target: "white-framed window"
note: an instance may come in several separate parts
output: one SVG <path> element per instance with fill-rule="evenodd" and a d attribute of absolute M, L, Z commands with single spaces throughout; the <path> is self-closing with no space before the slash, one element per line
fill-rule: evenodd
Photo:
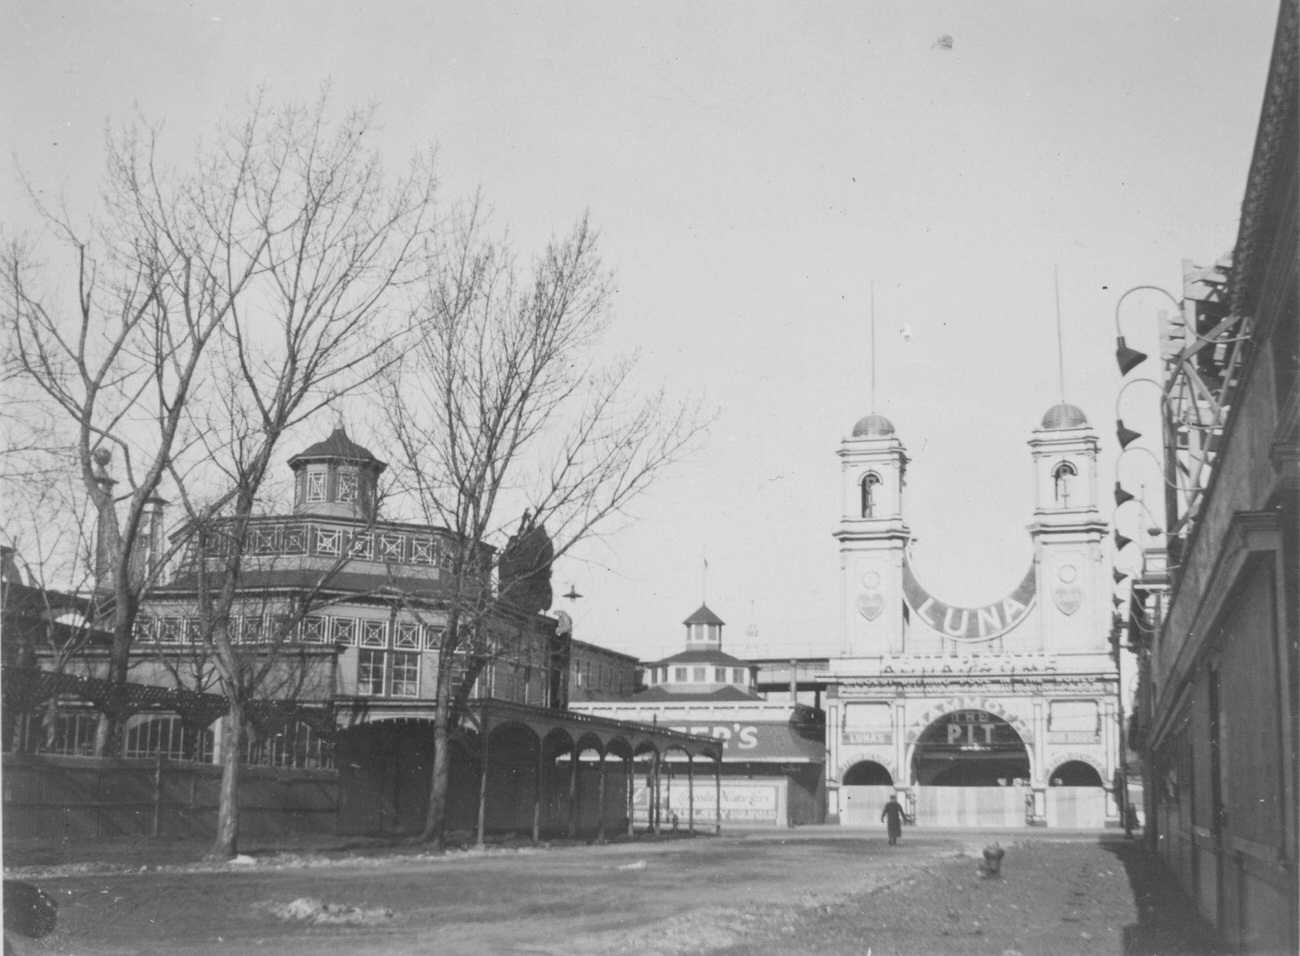
<path fill-rule="evenodd" d="M 430 650 L 439 650 L 443 639 L 444 629 L 436 627 L 425 625 L 423 629 L 424 639 L 424 648 Z"/>
<path fill-rule="evenodd" d="M 714 682 L 719 683 L 726 683 L 727 679 L 727 669 L 724 667 L 714 667 Z"/>
<path fill-rule="evenodd" d="M 183 638 L 184 619 L 177 617 L 163 617 L 158 619 L 157 636 L 159 643 L 172 644 L 180 644 Z"/>
<path fill-rule="evenodd" d="M 203 639 L 203 625 L 197 618 L 185 618 L 184 638 L 187 643 L 196 644 L 202 643 Z"/>
<path fill-rule="evenodd" d="M 134 623 L 134 631 L 133 638 L 136 642 L 143 643 L 152 643 L 155 639 L 155 630 L 153 618 L 143 615 L 138 615 Z"/>
<path fill-rule="evenodd" d="M 324 467 L 309 467 L 307 474 L 306 497 L 306 502 L 326 502 L 326 486 L 327 472 Z"/>
<path fill-rule="evenodd" d="M 391 695 L 397 697 L 419 697 L 419 673 L 420 657 L 419 653 L 394 652 L 389 655 L 391 666 L 391 679 L 390 683 Z"/>
<path fill-rule="evenodd" d="M 1071 496 L 1074 492 L 1077 471 L 1073 464 L 1067 461 L 1062 461 L 1052 471 L 1054 494 L 1055 501 L 1063 507 L 1068 507 Z"/>
<path fill-rule="evenodd" d="M 368 558 L 373 557 L 374 543 L 374 536 L 370 533 L 359 533 L 352 536 L 349 545 L 349 555 L 353 557 Z"/>
<path fill-rule="evenodd" d="M 359 481 L 357 471 L 353 468 L 344 468 L 339 471 L 337 477 L 337 502 L 355 502 L 358 498 Z"/>
<path fill-rule="evenodd" d="M 341 555 L 342 547 L 342 530 L 337 528 L 316 528 L 316 554 L 336 556 Z"/>
<path fill-rule="evenodd" d="M 702 683 L 706 681 L 706 667 L 696 667 L 692 668 L 692 682 Z"/>
<path fill-rule="evenodd" d="M 394 648 L 408 650 L 418 650 L 420 646 L 419 625 L 413 622 L 399 622 L 396 627 L 396 632 L 394 636 Z"/>
<path fill-rule="evenodd" d="M 325 618 L 317 616 L 307 616 L 301 623 L 302 641 L 306 643 L 322 644 L 326 642 L 327 622 Z"/>
<path fill-rule="evenodd" d="M 382 648 L 388 646 L 387 631 L 387 621 L 379 620 L 363 620 L 359 646 L 370 648 Z"/>
<path fill-rule="evenodd" d="M 357 694 L 363 696 L 383 696 L 385 689 L 385 674 L 386 652 L 377 650 L 361 649 L 358 655 L 358 665 Z"/>
<path fill-rule="evenodd" d="M 282 529 L 281 537 L 282 551 L 286 554 L 302 555 L 307 552 L 307 539 L 306 528 L 302 526 L 289 526 Z"/>
<path fill-rule="evenodd" d="M 277 550 L 277 528 L 269 526 L 251 528 L 250 550 L 255 554 L 274 554 Z"/>
<path fill-rule="evenodd" d="M 137 719 L 127 729 L 124 756 L 128 758 L 143 758 L 160 756 L 170 759 L 190 759 L 206 763 L 211 757 L 213 742 L 213 732 L 207 729 L 198 734 L 192 729 L 186 728 L 178 716 Z"/>
<path fill-rule="evenodd" d="M 379 551 L 381 559 L 388 560 L 400 561 L 403 560 L 405 536 L 400 534 L 383 533 L 379 537 Z"/>
<path fill-rule="evenodd" d="M 333 618 L 334 643 L 350 646 L 355 646 L 357 642 L 357 621 L 349 618 Z"/>
<path fill-rule="evenodd" d="M 674 682 L 683 683 L 688 680 L 688 668 L 684 667 L 674 667 Z"/>
<path fill-rule="evenodd" d="M 740 686 L 745 686 L 747 682 L 746 679 L 746 670 L 743 668 L 732 668 L 732 682 Z"/>
<path fill-rule="evenodd" d="M 413 563 L 422 564 L 432 564 L 434 560 L 435 549 L 433 539 L 429 538 L 416 537 L 411 539 L 411 559 Z"/>

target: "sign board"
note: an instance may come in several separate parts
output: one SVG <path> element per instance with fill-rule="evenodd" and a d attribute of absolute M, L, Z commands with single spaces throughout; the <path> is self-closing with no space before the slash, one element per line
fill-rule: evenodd
<path fill-rule="evenodd" d="M 1022 581 L 1014 591 L 999 601 L 977 608 L 962 608 L 949 605 L 933 597 L 917 580 L 909 562 L 905 560 L 903 586 L 904 596 L 909 606 L 921 621 L 947 638 L 962 642 L 980 642 L 993 639 L 1009 631 L 1023 620 L 1034 602 L 1036 590 L 1036 570 L 1032 565 Z"/>
<path fill-rule="evenodd" d="M 721 821 L 723 825 L 768 826 L 785 826 L 787 822 L 786 800 L 787 796 L 787 781 L 783 779 L 749 780 L 724 780 L 721 792 Z M 674 815 L 679 829 L 687 828 L 691 794 L 686 781 L 676 777 L 671 783 L 661 778 L 660 792 L 661 827 L 671 829 Z M 694 782 L 694 816 L 696 827 L 717 823 L 717 801 L 715 780 L 701 777 Z M 633 801 L 633 818 L 638 826 L 648 825 L 649 791 L 643 779 L 634 786 Z"/>

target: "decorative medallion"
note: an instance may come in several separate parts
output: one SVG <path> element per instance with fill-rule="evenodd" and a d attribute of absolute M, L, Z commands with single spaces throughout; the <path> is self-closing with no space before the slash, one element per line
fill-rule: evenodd
<path fill-rule="evenodd" d="M 1077 570 L 1075 566 L 1071 564 L 1065 564 L 1060 567 L 1058 571 L 1058 576 L 1060 580 L 1066 584 L 1071 584 L 1077 579 Z"/>
<path fill-rule="evenodd" d="M 883 594 L 879 591 L 871 591 L 858 593 L 857 603 L 859 612 L 869 621 L 873 621 L 880 615 L 885 603 Z"/>
<path fill-rule="evenodd" d="M 1053 593 L 1053 599 L 1058 608 L 1067 616 L 1071 615 L 1077 611 L 1082 604 L 1084 596 L 1083 590 L 1077 586 L 1058 586 Z"/>

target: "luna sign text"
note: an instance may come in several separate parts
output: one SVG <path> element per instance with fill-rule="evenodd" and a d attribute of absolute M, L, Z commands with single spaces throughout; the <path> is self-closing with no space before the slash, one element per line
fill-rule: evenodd
<path fill-rule="evenodd" d="M 1024 618 L 1033 604 L 1036 591 L 1036 573 L 1033 565 L 1014 591 L 999 601 L 977 608 L 962 608 L 949 605 L 935 598 L 919 584 L 908 562 L 904 561 L 903 591 L 906 601 L 918 618 L 934 630 L 955 641 L 978 642 L 990 640 L 1007 632 Z"/>

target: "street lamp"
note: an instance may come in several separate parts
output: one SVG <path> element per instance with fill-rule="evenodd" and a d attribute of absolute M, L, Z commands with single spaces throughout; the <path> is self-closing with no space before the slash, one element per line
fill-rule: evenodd
<path fill-rule="evenodd" d="M 1125 298 L 1132 293 L 1142 290 L 1149 290 L 1158 292 L 1164 295 L 1181 311 L 1183 304 L 1170 293 L 1163 288 L 1151 285 L 1137 285 L 1125 291 L 1117 301 L 1115 309 L 1115 321 L 1117 333 L 1117 339 L 1116 360 L 1122 375 L 1126 375 L 1136 367 L 1148 358 L 1147 354 L 1127 346 L 1120 325 L 1120 308 Z"/>

